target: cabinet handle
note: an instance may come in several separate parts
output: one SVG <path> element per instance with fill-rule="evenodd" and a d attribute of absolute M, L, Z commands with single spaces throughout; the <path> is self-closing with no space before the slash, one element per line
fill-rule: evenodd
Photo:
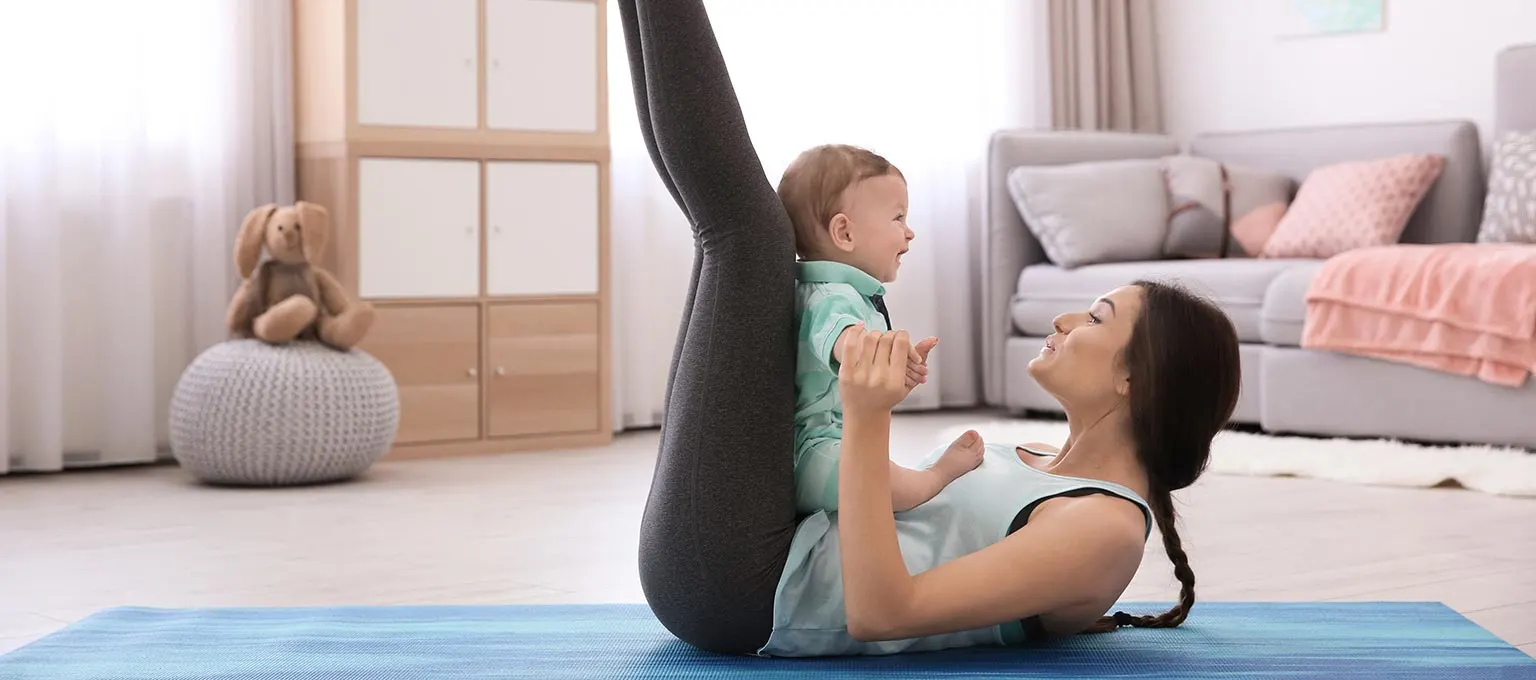
<path fill-rule="evenodd" d="M 472 226 L 466 226 L 465 229 L 465 234 L 468 235 L 473 235 L 474 230 Z"/>
<path fill-rule="evenodd" d="M 502 231 L 500 225 L 493 225 L 493 234 L 500 235 Z"/>
<path fill-rule="evenodd" d="M 504 376 L 506 373 L 506 368 L 499 366 L 495 370 L 496 376 Z"/>
<path fill-rule="evenodd" d="M 463 61 L 465 67 L 473 67 L 473 57 L 466 57 Z"/>
<path fill-rule="evenodd" d="M 500 68 L 500 62 L 499 58 L 492 60 L 492 68 L 499 70 Z"/>
<path fill-rule="evenodd" d="M 475 377 L 479 374 L 476 368 L 470 367 L 467 372 L 469 377 Z"/>

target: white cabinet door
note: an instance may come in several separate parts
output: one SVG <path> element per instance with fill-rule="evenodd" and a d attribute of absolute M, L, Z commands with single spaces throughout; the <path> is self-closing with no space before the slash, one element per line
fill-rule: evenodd
<path fill-rule="evenodd" d="M 476 161 L 419 159 L 367 158 L 359 160 L 359 291 L 362 297 L 411 298 L 476 297 L 480 289 L 480 164 Z"/>
<path fill-rule="evenodd" d="M 491 295 L 535 295 L 596 294 L 599 281 L 599 185 L 598 164 L 589 162 L 538 162 L 512 161 L 487 163 L 487 292 Z"/>
<path fill-rule="evenodd" d="M 487 88 L 487 126 L 496 129 L 575 132 L 596 132 L 598 116 L 598 5 L 592 0 L 486 0 Z"/>
<path fill-rule="evenodd" d="M 360 125 L 376 125 L 459 128 L 478 127 L 478 8 L 476 0 L 357 0 L 357 115 Z"/>

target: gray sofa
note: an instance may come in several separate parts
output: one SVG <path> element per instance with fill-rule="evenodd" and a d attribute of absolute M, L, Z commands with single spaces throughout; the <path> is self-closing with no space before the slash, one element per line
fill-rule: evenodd
<path fill-rule="evenodd" d="M 1498 387 L 1478 380 L 1387 361 L 1300 348 L 1307 286 L 1322 260 L 1212 259 L 1123 262 L 1064 268 L 1051 263 L 1021 217 L 1005 183 L 1012 167 L 1190 154 L 1286 174 L 1300 182 L 1310 170 L 1324 164 L 1414 152 L 1443 153 L 1448 163 L 1414 214 L 1400 240 L 1408 243 L 1475 242 L 1486 188 L 1484 152 L 1476 125 L 1468 121 L 1434 121 L 1208 134 L 1193 139 L 1185 150 L 1168 136 L 1123 133 L 1002 131 L 992 137 L 988 156 L 987 191 L 981 239 L 984 389 L 987 403 L 1016 411 L 1059 411 L 1059 405 L 1027 376 L 1026 365 L 1038 352 L 1056 314 L 1086 308 L 1094 297 L 1140 277 L 1175 279 L 1214 299 L 1233 319 L 1242 343 L 1242 394 L 1234 419 L 1276 433 L 1395 438 L 1431 442 L 1506 444 L 1536 448 L 1536 379 L 1519 388 Z"/>

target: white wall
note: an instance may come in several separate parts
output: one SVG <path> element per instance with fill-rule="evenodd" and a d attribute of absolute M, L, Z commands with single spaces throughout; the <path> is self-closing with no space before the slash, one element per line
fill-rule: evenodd
<path fill-rule="evenodd" d="M 1338 123 L 1463 118 L 1478 122 L 1487 145 L 1494 112 L 1494 53 L 1511 44 L 1536 42 L 1536 0 L 1386 0 L 1384 32 L 1278 39 L 1276 29 L 1289 0 L 1158 0 L 1157 12 L 1164 104 L 1169 132 L 1185 141 L 1199 132 Z"/>

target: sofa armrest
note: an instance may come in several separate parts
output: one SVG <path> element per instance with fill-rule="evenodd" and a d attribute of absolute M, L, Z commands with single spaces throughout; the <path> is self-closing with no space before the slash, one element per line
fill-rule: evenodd
<path fill-rule="evenodd" d="M 1496 55 L 1495 95 L 1496 101 L 1494 128 L 1490 137 L 1495 141 L 1504 133 L 1514 131 L 1536 130 L 1536 92 L 1529 85 L 1536 76 L 1536 43 L 1507 46 Z"/>
<path fill-rule="evenodd" d="M 993 133 L 989 143 L 979 245 L 981 304 L 981 364 L 985 403 L 996 406 L 1004 404 L 1006 373 L 1004 365 L 1004 348 L 1013 328 L 1009 308 L 1023 267 L 1047 260 L 1042 248 L 1022 220 L 1007 188 L 1007 173 L 1015 167 L 1026 165 L 1061 165 L 1082 162 L 1139 158 L 1157 158 L 1180 153 L 1174 137 L 1164 135 L 1112 132 L 1003 130 Z"/>

